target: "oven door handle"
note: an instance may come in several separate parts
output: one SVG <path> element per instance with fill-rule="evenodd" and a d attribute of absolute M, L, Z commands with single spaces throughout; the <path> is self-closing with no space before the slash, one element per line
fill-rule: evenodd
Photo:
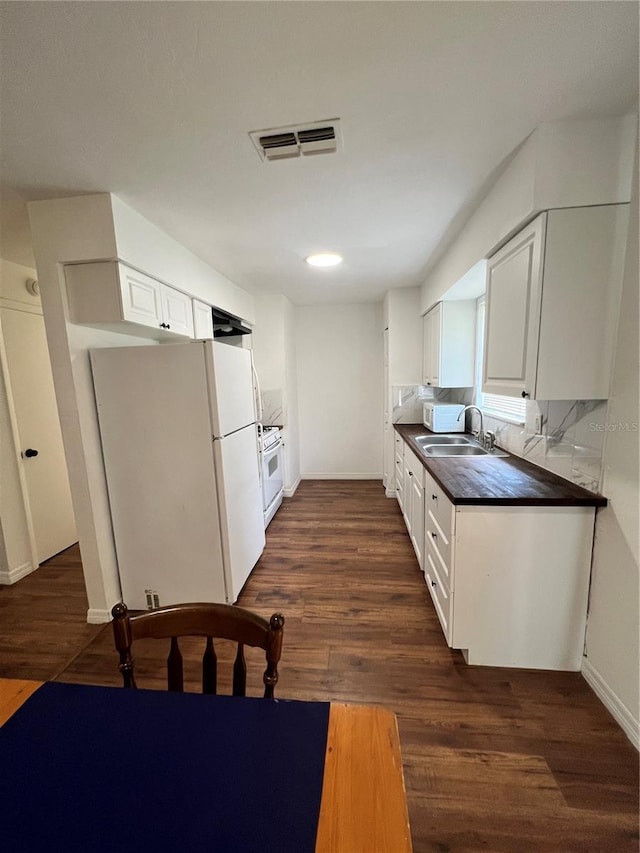
<path fill-rule="evenodd" d="M 263 457 L 267 457 L 270 456 L 282 446 L 282 439 L 278 439 L 278 441 L 263 451 Z"/>

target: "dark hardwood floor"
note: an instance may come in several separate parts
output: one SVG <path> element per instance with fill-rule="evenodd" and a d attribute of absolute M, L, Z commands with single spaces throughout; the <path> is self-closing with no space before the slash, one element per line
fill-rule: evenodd
<path fill-rule="evenodd" d="M 379 481 L 304 481 L 293 499 L 286 501 L 269 528 L 266 550 L 237 602 L 266 616 L 279 609 L 287 616 L 277 697 L 379 704 L 392 709 L 398 716 L 415 853 L 434 851 L 514 853 L 580 851 L 638 852 L 638 754 L 579 674 L 467 667 L 460 654 L 447 648 L 395 500 L 386 499 Z M 86 603 L 77 548 L 71 548 L 13 587 L 0 587 L 0 675 L 115 685 L 120 683 L 110 626 L 86 626 Z M 163 685 L 165 652 L 152 643 L 137 649 L 137 672 L 141 687 Z M 248 653 L 249 692 L 259 696 L 264 657 Z M 200 647 L 193 646 L 187 679 L 197 690 Z M 219 656 L 231 661 L 231 646 Z"/>

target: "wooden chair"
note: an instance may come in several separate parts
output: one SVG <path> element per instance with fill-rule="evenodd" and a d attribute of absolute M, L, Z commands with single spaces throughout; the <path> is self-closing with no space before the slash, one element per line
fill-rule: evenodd
<path fill-rule="evenodd" d="M 123 677 L 124 687 L 135 688 L 134 661 L 131 651 L 133 642 L 143 638 L 170 639 L 170 649 L 167 661 L 168 690 L 183 692 L 183 661 L 178 642 L 178 637 L 193 636 L 206 637 L 206 645 L 202 662 L 202 692 L 214 695 L 217 691 L 217 660 L 213 639 L 220 638 L 237 642 L 237 652 L 233 668 L 233 696 L 244 696 L 246 691 L 246 665 L 244 657 L 244 645 L 262 648 L 266 653 L 267 667 L 263 676 L 265 698 L 272 698 L 278 678 L 277 665 L 281 656 L 284 616 L 278 613 L 272 615 L 269 622 L 252 612 L 232 605 L 205 603 L 178 604 L 161 608 L 130 617 L 125 603 L 118 603 L 112 609 L 115 644 L 120 657 L 119 668 Z"/>

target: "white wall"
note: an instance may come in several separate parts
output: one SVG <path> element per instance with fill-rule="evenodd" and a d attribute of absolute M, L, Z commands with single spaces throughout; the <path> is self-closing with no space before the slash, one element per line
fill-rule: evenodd
<path fill-rule="evenodd" d="M 385 295 L 383 306 L 383 327 L 386 331 L 387 337 L 388 362 L 384 378 L 385 412 L 383 457 L 384 461 L 384 483 L 389 496 L 395 495 L 395 447 L 393 423 L 398 419 L 396 405 L 398 401 L 394 391 L 398 392 L 401 385 L 404 393 L 411 385 L 414 389 L 422 384 L 423 321 L 420 312 L 420 289 L 416 287 L 390 290 Z M 419 405 L 412 405 L 411 422 L 420 422 Z M 411 396 L 416 399 L 412 391 Z"/>
<path fill-rule="evenodd" d="M 524 142 L 443 255 L 429 272 L 421 292 L 421 314 L 425 312 L 481 259 L 486 257 L 539 212 L 550 208 L 628 202 L 630 198 L 632 155 L 635 141 L 632 116 L 614 118 L 566 121 L 540 125 Z"/>
<path fill-rule="evenodd" d="M 17 447 L 8 394 L 8 371 L 2 338 L 2 328 L 0 323 L 0 563 L 0 583 L 7 583 L 25 575 L 37 567 L 30 537 L 29 523 L 24 494 L 26 483 L 22 482 L 17 453 Z M 30 310 L 41 312 L 40 298 L 29 294 L 25 287 L 26 279 L 37 279 L 36 270 L 0 259 L 0 305 L 25 306 Z"/>
<path fill-rule="evenodd" d="M 382 478 L 383 344 L 381 303 L 295 307 L 301 472 L 303 478 Z"/>
<path fill-rule="evenodd" d="M 263 423 L 281 425 L 284 445 L 284 486 L 286 496 L 293 496 L 300 478 L 297 383 L 294 308 L 288 299 L 280 294 L 265 294 L 254 296 L 256 322 L 251 336 L 255 365 L 259 378 L 264 408 Z"/>
<path fill-rule="evenodd" d="M 258 374 L 262 393 L 266 392 L 283 389 L 285 372 L 284 323 L 284 313 L 283 296 L 279 294 L 259 294 L 254 297 L 255 313 L 255 325 L 251 336 L 251 340 L 256 370 Z"/>
<path fill-rule="evenodd" d="M 389 291 L 387 295 L 389 340 L 389 385 L 416 385 L 422 382 L 423 321 L 420 315 L 420 288 L 403 288 Z"/>
<path fill-rule="evenodd" d="M 118 258 L 145 272 L 246 321 L 251 324 L 255 321 L 253 297 L 139 214 L 115 196 L 110 195 Z"/>
<path fill-rule="evenodd" d="M 158 272 L 158 259 L 165 259 L 159 277 L 189 292 L 189 281 L 194 280 L 194 295 L 248 319 L 253 317 L 253 298 L 225 279 L 109 193 L 29 203 L 28 207 L 55 385 L 78 532 L 89 605 L 88 620 L 92 622 L 108 621 L 111 607 L 120 599 L 120 589 L 88 351 L 93 348 L 112 346 L 156 345 L 147 339 L 70 324 L 62 263 L 119 258 L 146 272 Z"/>
<path fill-rule="evenodd" d="M 285 367 L 285 395 L 287 418 L 284 432 L 285 492 L 286 496 L 292 496 L 300 480 L 299 407 L 297 377 L 297 357 L 295 323 L 295 308 L 287 298 L 283 296 L 284 317 Z"/>
<path fill-rule="evenodd" d="M 592 581 L 586 643 L 585 676 L 606 703 L 637 746 L 640 696 L 639 553 L 639 390 L 638 386 L 640 371 L 638 322 L 639 316 L 638 165 L 636 160 L 618 335 L 605 435 L 603 492 L 609 498 L 609 505 L 598 512 L 592 570 Z M 629 424 L 627 432 L 618 424 Z"/>

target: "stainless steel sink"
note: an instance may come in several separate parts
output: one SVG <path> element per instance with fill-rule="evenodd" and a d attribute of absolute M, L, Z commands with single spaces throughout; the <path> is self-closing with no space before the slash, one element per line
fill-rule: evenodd
<path fill-rule="evenodd" d="M 426 446 L 423 448 L 426 455 L 434 457 L 475 456 L 485 456 L 504 457 L 509 454 L 497 449 L 489 451 L 478 445 L 467 443 L 466 445 L 452 444 L 447 445 L 443 444 L 438 445 Z"/>
<path fill-rule="evenodd" d="M 415 440 L 421 447 L 439 445 L 469 445 L 472 441 L 465 437 L 457 435 L 451 435 L 442 434 L 438 435 L 417 436 Z"/>

